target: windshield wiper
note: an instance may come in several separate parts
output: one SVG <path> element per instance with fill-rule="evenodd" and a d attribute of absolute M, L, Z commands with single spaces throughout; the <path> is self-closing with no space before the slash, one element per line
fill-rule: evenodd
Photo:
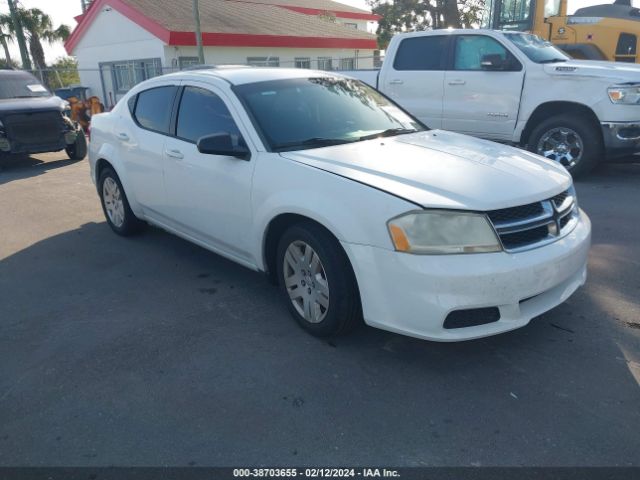
<path fill-rule="evenodd" d="M 292 149 L 296 147 L 318 147 L 336 145 L 344 144 L 348 143 L 352 143 L 354 140 L 343 139 L 335 138 L 314 137 L 308 139 L 297 141 L 278 144 L 273 147 L 274 150 L 288 149 Z"/>
<path fill-rule="evenodd" d="M 548 59 L 539 61 L 538 63 L 542 64 L 551 63 L 562 63 L 567 62 L 567 59 L 555 58 L 553 59 Z"/>
<path fill-rule="evenodd" d="M 373 134 L 360 137 L 360 140 L 365 141 L 363 140 L 368 140 L 377 138 L 394 136 L 399 135 L 413 133 L 419 131 L 415 129 L 399 128 L 392 128 Z"/>

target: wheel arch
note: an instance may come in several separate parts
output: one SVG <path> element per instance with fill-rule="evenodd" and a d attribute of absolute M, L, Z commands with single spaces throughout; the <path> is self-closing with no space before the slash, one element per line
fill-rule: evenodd
<path fill-rule="evenodd" d="M 279 240 L 287 229 L 294 225 L 302 223 L 312 223 L 320 227 L 332 236 L 340 246 L 347 258 L 349 258 L 349 256 L 340 243 L 340 240 L 337 234 L 323 222 L 317 219 L 301 213 L 284 212 L 278 214 L 269 221 L 264 230 L 262 240 L 262 260 L 265 274 L 271 283 L 277 284 L 276 267 L 276 257 Z M 349 259 L 350 267 L 355 277 L 355 273 L 350 259 Z"/>
<path fill-rule="evenodd" d="M 592 122 L 598 135 L 602 136 L 602 132 L 599 128 L 599 121 L 597 116 L 593 110 L 588 106 L 577 102 L 565 101 L 553 101 L 541 104 L 536 108 L 529 118 L 521 135 L 520 144 L 527 147 L 529 142 L 530 137 L 534 129 L 544 120 L 555 115 L 566 114 L 573 114 L 587 119 Z"/>

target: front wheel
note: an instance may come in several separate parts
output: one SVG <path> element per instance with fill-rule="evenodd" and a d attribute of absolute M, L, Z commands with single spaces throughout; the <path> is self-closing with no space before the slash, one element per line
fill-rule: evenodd
<path fill-rule="evenodd" d="M 589 120 L 571 115 L 557 115 L 543 121 L 533 129 L 527 143 L 527 148 L 531 151 L 561 164 L 574 176 L 579 176 L 590 172 L 597 164 L 603 154 L 603 146 L 602 137 L 596 126 Z"/>
<path fill-rule="evenodd" d="M 348 333 L 360 323 L 361 317 L 360 300 L 356 281 L 347 256 L 337 240 L 321 226 L 308 222 L 292 226 L 285 232 L 280 240 L 277 252 L 278 278 L 282 295 L 292 315 L 305 330 L 316 336 L 334 336 Z"/>
<path fill-rule="evenodd" d="M 87 154 L 87 141 L 84 132 L 79 128 L 76 139 L 74 143 L 67 146 L 65 150 L 67 154 L 71 160 L 80 160 L 84 159 Z"/>

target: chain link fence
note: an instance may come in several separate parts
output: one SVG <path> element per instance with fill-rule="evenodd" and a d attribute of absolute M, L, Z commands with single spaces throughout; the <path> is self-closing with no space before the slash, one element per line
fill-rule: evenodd
<path fill-rule="evenodd" d="M 197 57 L 181 57 L 172 61 L 172 66 L 163 66 L 159 58 L 155 59 L 100 63 L 98 68 L 92 69 L 58 68 L 36 69 L 28 70 L 53 93 L 67 100 L 86 102 L 98 101 L 109 111 L 129 90 L 142 81 L 162 75 L 179 71 L 203 68 L 199 64 Z M 380 55 L 364 57 L 340 57 L 322 56 L 313 58 L 309 57 L 297 57 L 293 59 L 281 59 L 277 57 L 247 57 L 244 63 L 221 63 L 214 66 L 222 67 L 232 65 L 242 65 L 256 67 L 272 67 L 308 69 L 337 72 L 355 70 L 369 70 L 379 68 L 383 60 Z"/>

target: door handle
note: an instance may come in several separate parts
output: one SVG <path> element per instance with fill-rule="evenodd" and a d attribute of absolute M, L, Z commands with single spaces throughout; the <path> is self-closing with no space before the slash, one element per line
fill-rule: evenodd
<path fill-rule="evenodd" d="M 125 133 L 118 133 L 117 136 L 118 139 L 122 141 L 127 141 L 129 140 L 129 136 Z"/>
<path fill-rule="evenodd" d="M 179 159 L 183 159 L 184 157 L 184 155 L 178 150 L 173 149 L 171 150 L 167 150 L 165 151 L 166 155 L 172 158 Z"/>
<path fill-rule="evenodd" d="M 465 85 L 466 83 L 466 81 L 462 80 L 452 80 L 447 83 L 452 86 L 456 86 Z"/>
<path fill-rule="evenodd" d="M 389 82 L 390 85 L 401 85 L 405 82 L 399 79 L 394 79 Z"/>

